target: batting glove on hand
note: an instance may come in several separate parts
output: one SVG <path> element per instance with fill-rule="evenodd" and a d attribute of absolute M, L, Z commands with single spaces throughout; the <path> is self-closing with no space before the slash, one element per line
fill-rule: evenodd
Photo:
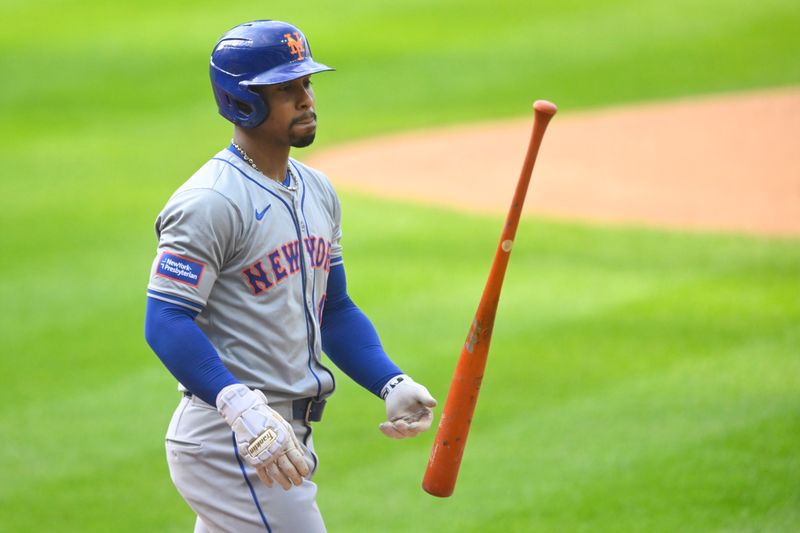
<path fill-rule="evenodd" d="M 416 383 L 407 375 L 394 376 L 382 389 L 381 397 L 385 399 L 387 420 L 380 425 L 380 430 L 389 437 L 398 439 L 415 436 L 421 432 L 426 431 L 431 425 L 433 418 L 432 408 L 436 406 L 437 402 L 423 385 Z"/>
<path fill-rule="evenodd" d="M 241 383 L 222 388 L 216 399 L 217 409 L 233 430 L 240 455 L 250 464 L 256 468 L 262 481 L 271 487 L 274 479 L 286 490 L 302 483 L 304 477 L 310 473 L 310 469 L 290 424 L 267 404 L 267 399 L 260 390 L 252 390 Z"/>

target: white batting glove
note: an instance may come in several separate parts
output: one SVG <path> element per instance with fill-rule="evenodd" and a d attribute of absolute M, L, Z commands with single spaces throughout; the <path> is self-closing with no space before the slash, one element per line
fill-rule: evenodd
<path fill-rule="evenodd" d="M 216 399 L 217 409 L 234 431 L 239 453 L 247 462 L 255 467 L 262 481 L 271 487 L 274 479 L 286 490 L 302 483 L 304 477 L 310 473 L 310 469 L 290 424 L 267 404 L 267 399 L 260 390 L 252 390 L 241 383 L 222 388 Z"/>
<path fill-rule="evenodd" d="M 382 389 L 381 397 L 385 399 L 387 420 L 379 426 L 381 431 L 389 437 L 400 439 L 408 437 L 413 437 L 430 428 L 433 418 L 432 408 L 436 406 L 437 402 L 423 385 L 416 383 L 407 375 L 394 376 Z"/>

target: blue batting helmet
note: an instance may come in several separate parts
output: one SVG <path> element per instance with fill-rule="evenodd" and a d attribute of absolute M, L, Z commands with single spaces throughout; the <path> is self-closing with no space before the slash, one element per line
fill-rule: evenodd
<path fill-rule="evenodd" d="M 313 60 L 308 42 L 302 32 L 296 27 L 285 22 L 266 20 L 258 20 L 236 26 L 222 36 L 213 49 L 210 61 L 210 79 L 220 114 L 233 123 L 246 128 L 256 127 L 268 117 L 269 109 L 261 96 L 250 87 L 282 83 L 315 73 L 334 69 Z"/>

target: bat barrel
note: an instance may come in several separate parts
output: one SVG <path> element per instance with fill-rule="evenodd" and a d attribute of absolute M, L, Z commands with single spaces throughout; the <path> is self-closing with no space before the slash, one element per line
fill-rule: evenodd
<path fill-rule="evenodd" d="M 485 367 L 486 357 L 476 353 L 469 354 L 465 345 L 452 382 L 423 482 L 423 489 L 430 494 L 439 497 L 448 497 L 453 493 L 475 408 Z M 488 338 L 483 341 L 488 345 Z"/>

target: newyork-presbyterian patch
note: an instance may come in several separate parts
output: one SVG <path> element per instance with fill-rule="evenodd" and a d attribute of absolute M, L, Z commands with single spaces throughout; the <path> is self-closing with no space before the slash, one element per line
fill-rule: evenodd
<path fill-rule="evenodd" d="M 163 252 L 159 260 L 156 275 L 157 275 L 196 287 L 198 286 L 205 266 L 204 264 L 178 255 L 167 252 Z"/>

